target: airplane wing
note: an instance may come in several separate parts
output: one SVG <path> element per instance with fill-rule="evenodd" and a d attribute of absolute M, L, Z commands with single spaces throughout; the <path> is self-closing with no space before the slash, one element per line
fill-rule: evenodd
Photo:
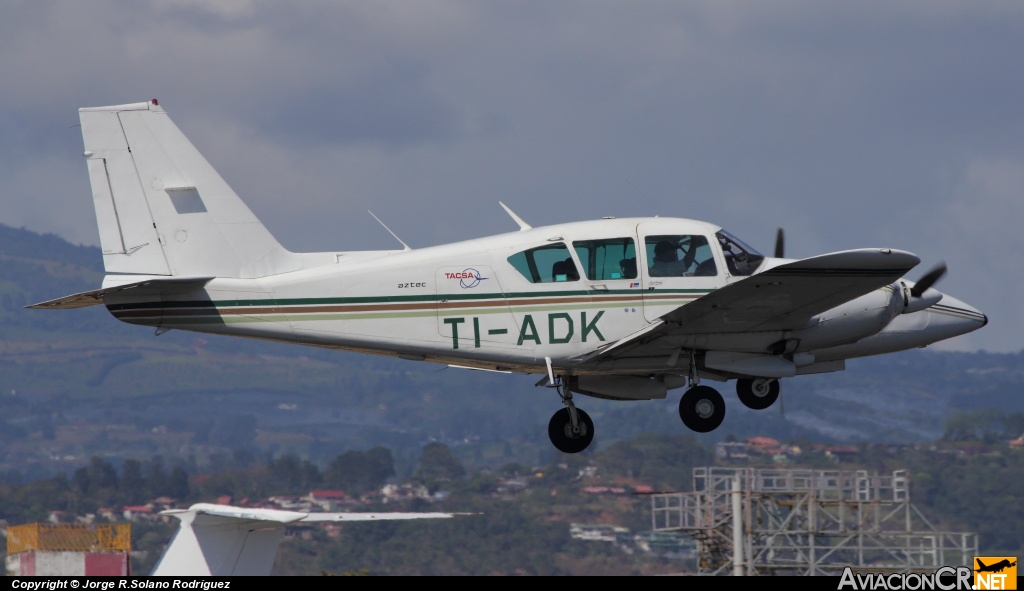
<path fill-rule="evenodd" d="M 676 334 L 722 333 L 793 329 L 803 326 L 815 315 L 889 284 L 898 279 L 920 262 L 919 258 L 910 253 L 888 249 L 862 249 L 822 255 L 781 265 L 726 286 L 676 309 L 661 318 L 668 324 L 676 325 L 669 330 Z"/>
<path fill-rule="evenodd" d="M 153 571 L 153 576 L 196 576 L 269 575 L 276 556 L 278 546 L 286 525 L 303 522 L 373 521 L 442 518 L 450 518 L 470 513 L 313 513 L 199 503 L 186 509 L 164 511 L 160 514 L 173 516 L 179 519 L 179 528 L 167 549 Z"/>
<path fill-rule="evenodd" d="M 861 249 L 827 254 L 780 265 L 735 282 L 670 311 L 649 327 L 618 341 L 606 344 L 577 360 L 583 363 L 635 353 L 637 347 L 668 336 L 675 336 L 787 330 L 800 328 L 808 324 L 814 316 L 895 281 L 919 263 L 920 259 L 911 253 L 889 249 Z"/>
<path fill-rule="evenodd" d="M 73 309 L 102 304 L 105 295 L 131 289 L 150 288 L 157 287 L 159 292 L 167 288 L 180 288 L 201 287 L 214 277 L 153 277 L 144 280 L 70 295 L 60 298 L 26 306 L 26 308 L 37 309 Z"/>

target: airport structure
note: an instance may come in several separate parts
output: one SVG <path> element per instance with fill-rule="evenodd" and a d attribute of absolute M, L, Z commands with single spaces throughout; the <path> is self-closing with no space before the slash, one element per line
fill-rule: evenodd
<path fill-rule="evenodd" d="M 6 575 L 14 576 L 130 576 L 130 561 L 131 539 L 129 524 L 82 524 L 34 523 L 7 527 L 7 542 Z"/>
<path fill-rule="evenodd" d="M 850 471 L 803 469 L 703 467 L 693 469 L 693 491 L 652 494 L 653 531 L 690 533 L 697 542 L 697 575 L 841 575 L 847 566 L 855 572 L 932 572 L 945 565 L 971 565 L 978 550 L 977 533 L 938 531 L 910 501 L 909 475 L 905 469 L 886 474 L 864 470 Z"/>

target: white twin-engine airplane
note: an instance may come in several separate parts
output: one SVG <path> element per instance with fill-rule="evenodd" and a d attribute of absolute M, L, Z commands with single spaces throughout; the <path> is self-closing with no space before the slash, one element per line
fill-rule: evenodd
<path fill-rule="evenodd" d="M 984 313 L 931 287 L 945 271 L 943 264 L 915 282 L 900 278 L 920 262 L 913 253 L 887 248 L 849 250 L 798 260 L 782 258 L 781 233 L 774 258 L 765 256 L 714 224 L 685 219 L 659 218 L 604 219 L 533 228 L 505 206 L 520 231 L 421 249 L 294 254 L 282 247 L 154 101 L 79 110 L 106 273 L 101 289 L 37 304 L 33 308 L 75 308 L 103 303 L 117 319 L 134 324 L 274 340 L 496 371 L 544 374 L 539 382 L 555 389 L 564 405 L 551 419 L 548 433 L 554 446 L 567 454 L 583 451 L 595 436 L 592 419 L 574 404 L 573 394 L 620 400 L 664 399 L 668 391 L 689 385 L 678 405 L 683 424 L 697 432 L 713 431 L 726 415 L 723 396 L 700 380 L 737 380 L 738 399 L 748 408 L 765 409 L 779 397 L 779 378 L 844 370 L 846 359 L 916 348 L 978 329 L 988 323 Z"/>

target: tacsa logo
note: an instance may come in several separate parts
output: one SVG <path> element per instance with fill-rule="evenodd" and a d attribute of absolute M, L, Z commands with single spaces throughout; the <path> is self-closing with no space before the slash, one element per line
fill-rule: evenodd
<path fill-rule="evenodd" d="M 973 570 L 974 580 L 974 590 L 1017 590 L 1017 557 L 975 557 L 975 562 Z"/>
<path fill-rule="evenodd" d="M 480 275 L 479 271 L 473 268 L 467 268 L 461 272 L 446 272 L 445 275 L 447 279 L 459 279 L 461 287 L 465 289 L 473 288 L 479 285 L 481 281 L 488 279 Z"/>

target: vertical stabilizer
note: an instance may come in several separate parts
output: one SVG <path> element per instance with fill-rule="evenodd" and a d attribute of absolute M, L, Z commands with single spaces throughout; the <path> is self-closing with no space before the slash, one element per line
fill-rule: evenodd
<path fill-rule="evenodd" d="M 79 109 L 84 143 L 106 272 L 115 273 L 253 278 L 300 269 L 301 257 L 285 250 L 176 126 L 155 100 L 136 104 Z"/>

